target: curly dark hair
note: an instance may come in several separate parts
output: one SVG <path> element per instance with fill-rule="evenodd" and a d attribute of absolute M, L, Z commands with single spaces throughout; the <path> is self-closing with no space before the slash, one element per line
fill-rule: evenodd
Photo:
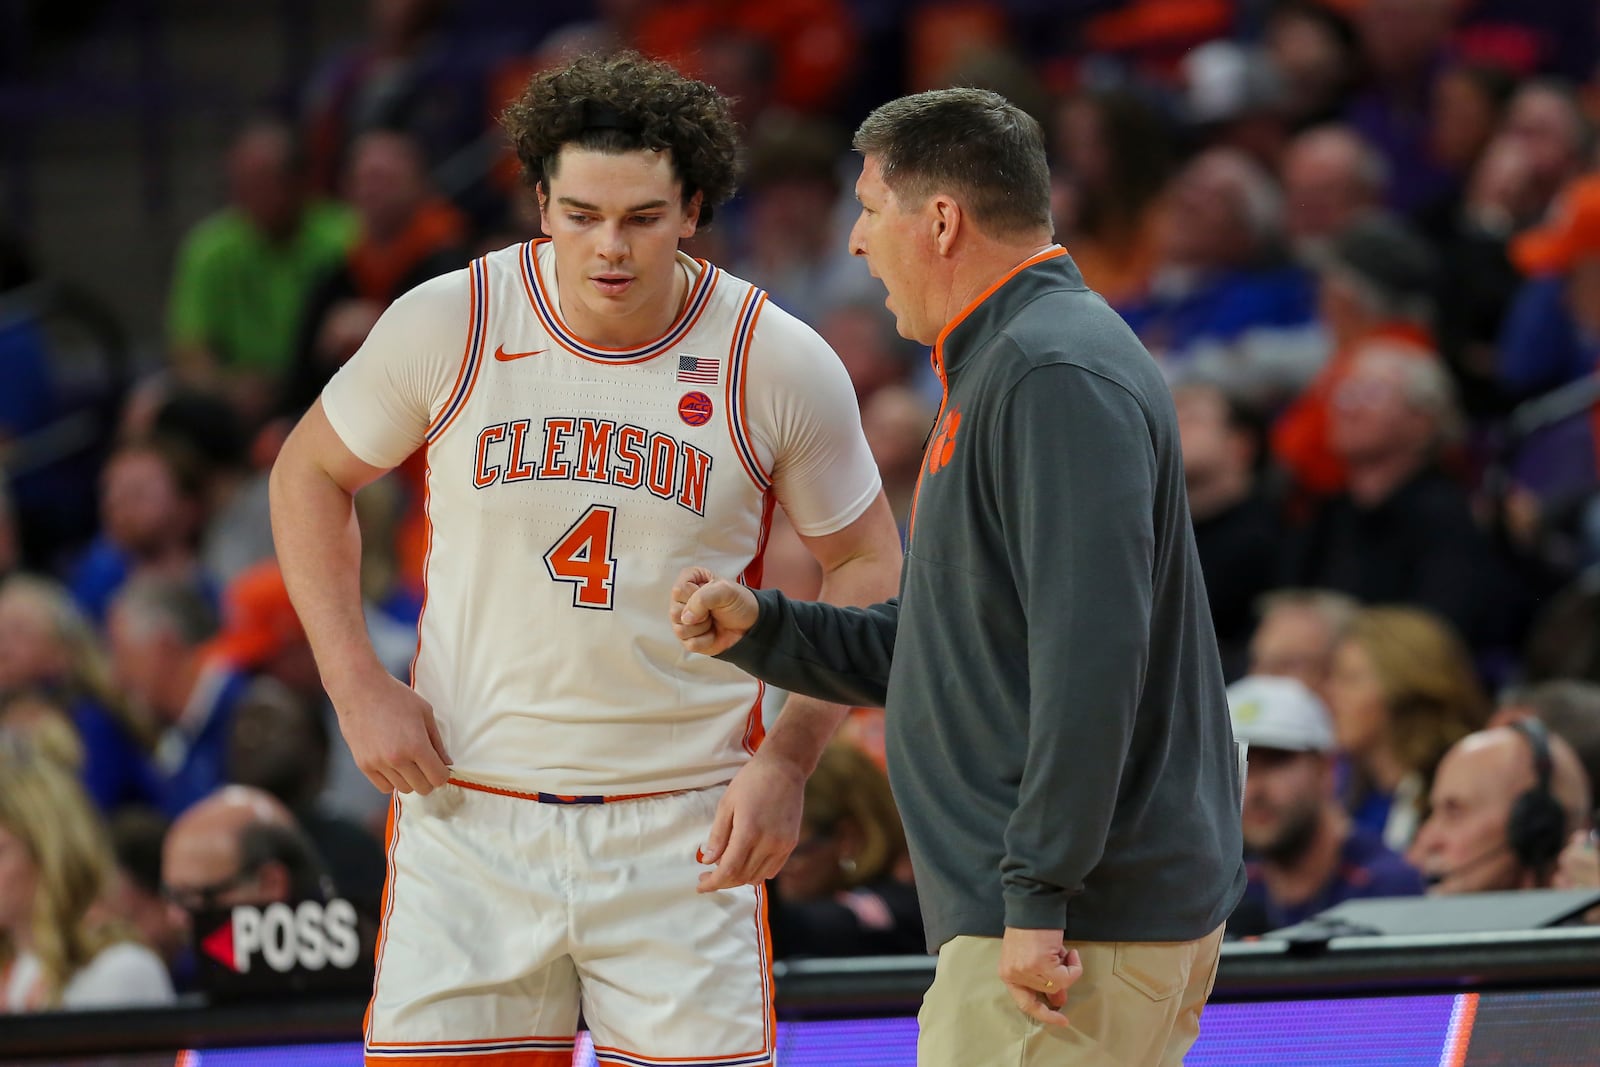
<path fill-rule="evenodd" d="M 709 225 L 716 207 L 729 199 L 735 190 L 742 160 L 739 132 L 728 101 L 708 84 L 687 77 L 665 63 L 647 59 L 636 52 L 626 51 L 610 55 L 583 55 L 564 66 L 537 73 L 520 96 L 504 110 L 500 121 L 510 136 L 530 187 L 537 187 L 555 174 L 560 148 L 568 145 L 615 154 L 645 149 L 670 151 L 675 175 L 680 179 L 685 203 L 697 192 L 703 194 L 698 224 Z"/>

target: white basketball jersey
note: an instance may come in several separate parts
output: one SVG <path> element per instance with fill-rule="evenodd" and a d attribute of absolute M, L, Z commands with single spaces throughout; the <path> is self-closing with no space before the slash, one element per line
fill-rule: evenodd
<path fill-rule="evenodd" d="M 683 311 L 667 333 L 650 344 L 623 350 L 595 348 L 562 324 L 550 242 L 535 241 L 497 251 L 400 299 L 323 395 L 330 423 L 358 458 L 391 467 L 420 442 L 426 444 L 429 538 L 414 687 L 434 706 L 456 778 L 514 791 L 609 796 L 701 787 L 727 780 L 761 741 L 760 685 L 734 667 L 683 651 L 666 621 L 671 584 L 682 568 L 695 564 L 757 586 L 771 511 L 781 496 L 801 533 L 831 533 L 859 517 L 879 490 L 847 378 L 835 355 L 808 328 L 769 303 L 762 291 L 704 262 L 679 257 L 691 280 Z M 460 313 L 465 305 L 469 324 L 463 352 Z"/>

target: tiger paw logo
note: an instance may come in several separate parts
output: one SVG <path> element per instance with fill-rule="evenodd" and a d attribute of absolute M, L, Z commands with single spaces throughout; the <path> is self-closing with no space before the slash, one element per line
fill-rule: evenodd
<path fill-rule="evenodd" d="M 926 467 L 928 475 L 935 474 L 949 463 L 955 446 L 956 435 L 961 422 L 961 414 L 959 410 L 951 410 L 946 416 L 930 443 L 926 455 Z"/>

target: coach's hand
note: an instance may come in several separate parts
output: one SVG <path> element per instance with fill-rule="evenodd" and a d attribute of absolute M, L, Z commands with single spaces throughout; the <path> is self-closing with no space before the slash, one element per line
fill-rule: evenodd
<path fill-rule="evenodd" d="M 778 874 L 797 843 L 800 830 L 806 772 L 764 747 L 734 776 L 719 803 L 707 841 L 700 851 L 699 860 L 716 866 L 699 877 L 698 889 L 702 894 L 747 884 L 758 884 Z"/>
<path fill-rule="evenodd" d="M 1007 927 L 1003 936 L 999 975 L 1018 1007 L 1031 1018 L 1048 1025 L 1067 1026 L 1069 1021 L 1060 1009 L 1066 1004 L 1068 988 L 1082 976 L 1083 970 L 1079 952 L 1065 949 L 1063 932 L 1059 930 L 1024 929 Z"/>
<path fill-rule="evenodd" d="M 383 672 L 361 680 L 329 687 L 342 732 L 357 766 L 376 787 L 383 791 L 414 792 L 425 795 L 448 781 L 450 758 L 439 733 L 431 705 L 406 684 Z"/>
<path fill-rule="evenodd" d="M 743 585 L 717 577 L 703 568 L 693 567 L 681 572 L 672 589 L 669 617 L 676 635 L 687 650 L 707 655 L 717 655 L 739 641 L 758 620 L 759 606 L 753 593 Z"/>

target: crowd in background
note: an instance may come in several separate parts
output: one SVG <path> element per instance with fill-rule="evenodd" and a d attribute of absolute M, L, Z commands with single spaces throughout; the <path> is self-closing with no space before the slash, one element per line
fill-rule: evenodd
<path fill-rule="evenodd" d="M 748 142 L 742 194 L 688 249 L 764 287 L 832 344 L 850 373 L 891 503 L 903 524 L 940 395 L 925 352 L 897 338 L 878 286 L 845 251 L 856 169 L 848 133 L 868 108 L 902 91 L 966 83 L 999 90 L 1040 119 L 1053 157 L 1057 239 L 1163 365 L 1174 390 L 1195 532 L 1240 736 L 1253 742 L 1245 820 L 1252 888 L 1231 930 L 1259 934 L 1351 897 L 1600 884 L 1590 830 L 1600 752 L 1600 505 L 1593 377 L 1600 347 L 1600 12 L 1566 0 L 1011 0 L 1007 2 L 619 0 L 532 6 L 483 0 L 373 0 L 368 33 L 241 129 L 222 160 L 231 201 L 188 233 L 173 264 L 163 362 L 116 395 L 93 455 L 18 466 L 71 406 L 50 333 L 24 316 L 0 316 L 0 980 L 0 1010 L 158 1000 L 194 981 L 185 915 L 201 908 L 338 893 L 373 914 L 383 891 L 382 797 L 352 765 L 272 556 L 264 477 L 287 430 L 400 292 L 539 230 L 494 117 L 531 71 L 584 50 L 632 47 L 670 59 L 736 97 Z M 781 955 L 921 951 L 919 922 L 874 711 L 855 712 L 808 789 L 802 841 L 775 886 L 774 938 Z M 392 671 L 404 678 L 414 646 L 426 535 L 419 456 L 359 496 L 369 628 Z M 810 599 L 820 577 L 796 536 L 779 525 L 768 550 L 768 581 Z M 25 249 L 0 248 L 0 292 L 32 281 Z M 1530 790 L 1553 803 L 1529 831 Z"/>

